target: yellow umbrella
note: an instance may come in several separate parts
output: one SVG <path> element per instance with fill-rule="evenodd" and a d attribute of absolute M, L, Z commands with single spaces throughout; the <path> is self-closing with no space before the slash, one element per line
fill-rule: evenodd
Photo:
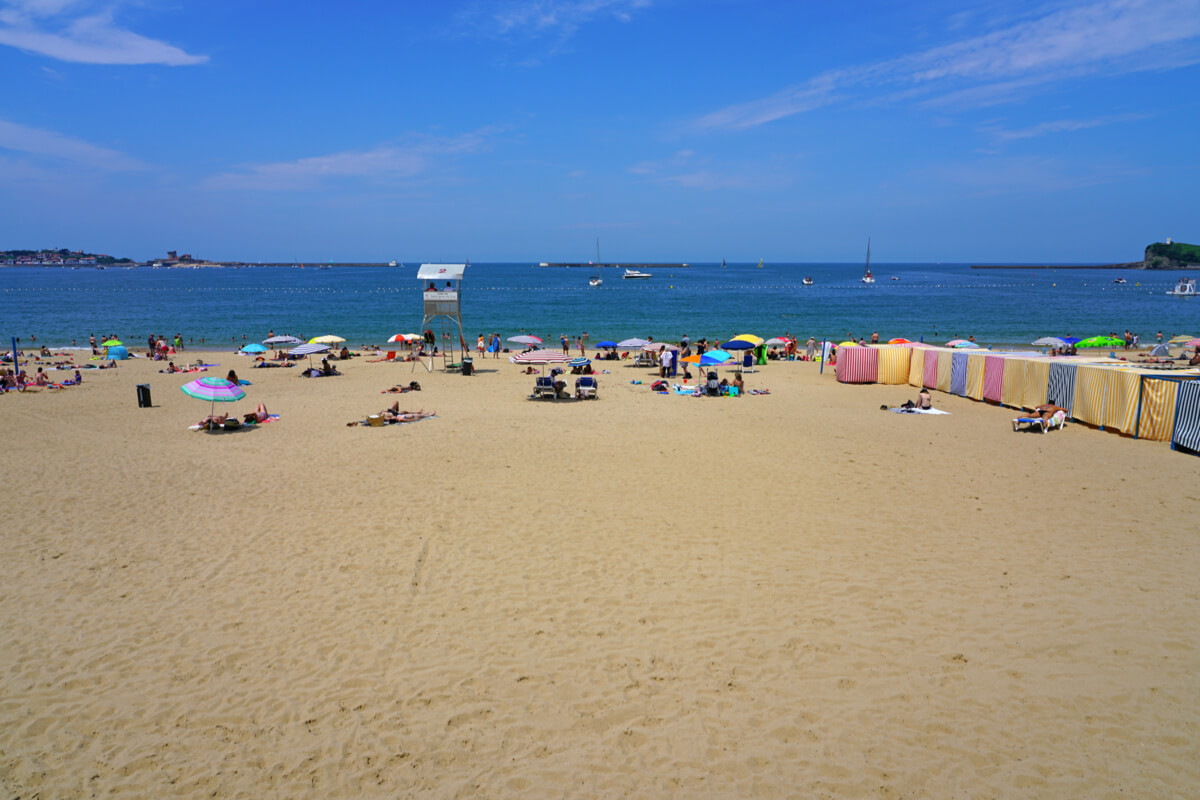
<path fill-rule="evenodd" d="M 852 341 L 844 341 L 838 344 L 839 347 L 848 346 L 857 346 L 857 343 Z"/>
<path fill-rule="evenodd" d="M 334 335 L 325 335 L 310 339 L 309 343 L 331 344 L 342 343 L 346 341 L 344 338 Z"/>
<path fill-rule="evenodd" d="M 1174 344 L 1178 344 L 1187 342 L 1193 338 L 1192 336 L 1188 335 L 1179 335 L 1170 339 L 1168 343 Z"/>
<path fill-rule="evenodd" d="M 763 344 L 764 340 L 761 338 L 752 334 L 741 334 L 732 338 L 735 340 L 747 341 L 756 346 Z"/>

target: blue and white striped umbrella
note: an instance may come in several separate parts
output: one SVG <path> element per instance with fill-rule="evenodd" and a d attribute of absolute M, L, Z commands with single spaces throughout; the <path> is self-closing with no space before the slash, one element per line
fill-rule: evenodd
<path fill-rule="evenodd" d="M 330 350 L 330 345 L 321 343 L 304 343 L 288 351 L 288 355 L 294 355 L 298 356 L 305 355 L 310 355 L 323 352 Z"/>
<path fill-rule="evenodd" d="M 573 367 L 580 367 L 588 365 L 591 363 L 591 360 L 585 357 L 578 357 L 573 359 L 568 362 L 568 366 Z"/>

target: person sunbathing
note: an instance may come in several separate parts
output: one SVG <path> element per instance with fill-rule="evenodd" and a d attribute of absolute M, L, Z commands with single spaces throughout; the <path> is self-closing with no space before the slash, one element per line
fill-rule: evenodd
<path fill-rule="evenodd" d="M 1066 409 L 1060 407 L 1052 403 L 1048 402 L 1034 407 L 1033 411 L 1042 419 L 1048 422 L 1060 411 L 1064 417 L 1068 413 Z"/>
<path fill-rule="evenodd" d="M 259 403 L 254 412 L 243 415 L 244 421 L 249 424 L 265 422 L 270 416 L 264 403 Z"/>
<path fill-rule="evenodd" d="M 415 412 L 399 409 L 399 400 L 390 407 L 380 412 L 380 416 L 387 422 L 412 422 L 428 418 L 434 416 L 436 412 L 428 412 L 422 409 Z"/>
<path fill-rule="evenodd" d="M 199 427 L 203 429 L 214 429 L 223 427 L 228 418 L 228 414 L 222 414 L 224 415 L 208 416 L 201 420 L 198 424 Z"/>

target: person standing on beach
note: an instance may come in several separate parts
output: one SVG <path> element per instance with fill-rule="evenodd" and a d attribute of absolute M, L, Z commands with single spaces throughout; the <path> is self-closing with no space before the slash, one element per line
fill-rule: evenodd
<path fill-rule="evenodd" d="M 564 355 L 569 354 L 569 343 L 566 334 L 562 334 L 560 337 L 561 350 Z"/>
<path fill-rule="evenodd" d="M 806 359 L 810 361 L 814 360 L 815 354 L 815 337 L 810 336 L 806 344 Z"/>
<path fill-rule="evenodd" d="M 96 345 L 96 338 L 93 333 L 89 338 L 90 345 L 93 355 L 97 355 L 98 353 Z M 1161 332 L 1159 335 L 1161 340 Z"/>

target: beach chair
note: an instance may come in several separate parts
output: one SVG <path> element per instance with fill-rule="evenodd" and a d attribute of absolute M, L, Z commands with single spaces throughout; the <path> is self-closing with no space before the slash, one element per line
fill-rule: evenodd
<path fill-rule="evenodd" d="M 1024 424 L 1028 426 L 1025 430 L 1037 428 L 1041 433 L 1045 433 L 1054 428 L 1062 429 L 1066 423 L 1065 415 L 1060 412 L 1056 412 L 1049 420 L 1045 420 L 1040 417 L 1019 417 L 1012 420 L 1014 433 L 1020 429 L 1020 425 Z"/>
<path fill-rule="evenodd" d="M 551 376 L 539 376 L 536 379 L 533 395 L 536 398 L 547 396 L 554 398 L 558 395 L 554 385 L 554 378 Z"/>
<path fill-rule="evenodd" d="M 577 399 L 597 398 L 598 383 L 594 377 L 586 375 L 577 379 L 575 383 L 575 394 Z"/>
<path fill-rule="evenodd" d="M 747 349 L 744 353 L 742 363 L 742 372 L 754 372 L 754 366 L 755 360 L 753 351 Z"/>

